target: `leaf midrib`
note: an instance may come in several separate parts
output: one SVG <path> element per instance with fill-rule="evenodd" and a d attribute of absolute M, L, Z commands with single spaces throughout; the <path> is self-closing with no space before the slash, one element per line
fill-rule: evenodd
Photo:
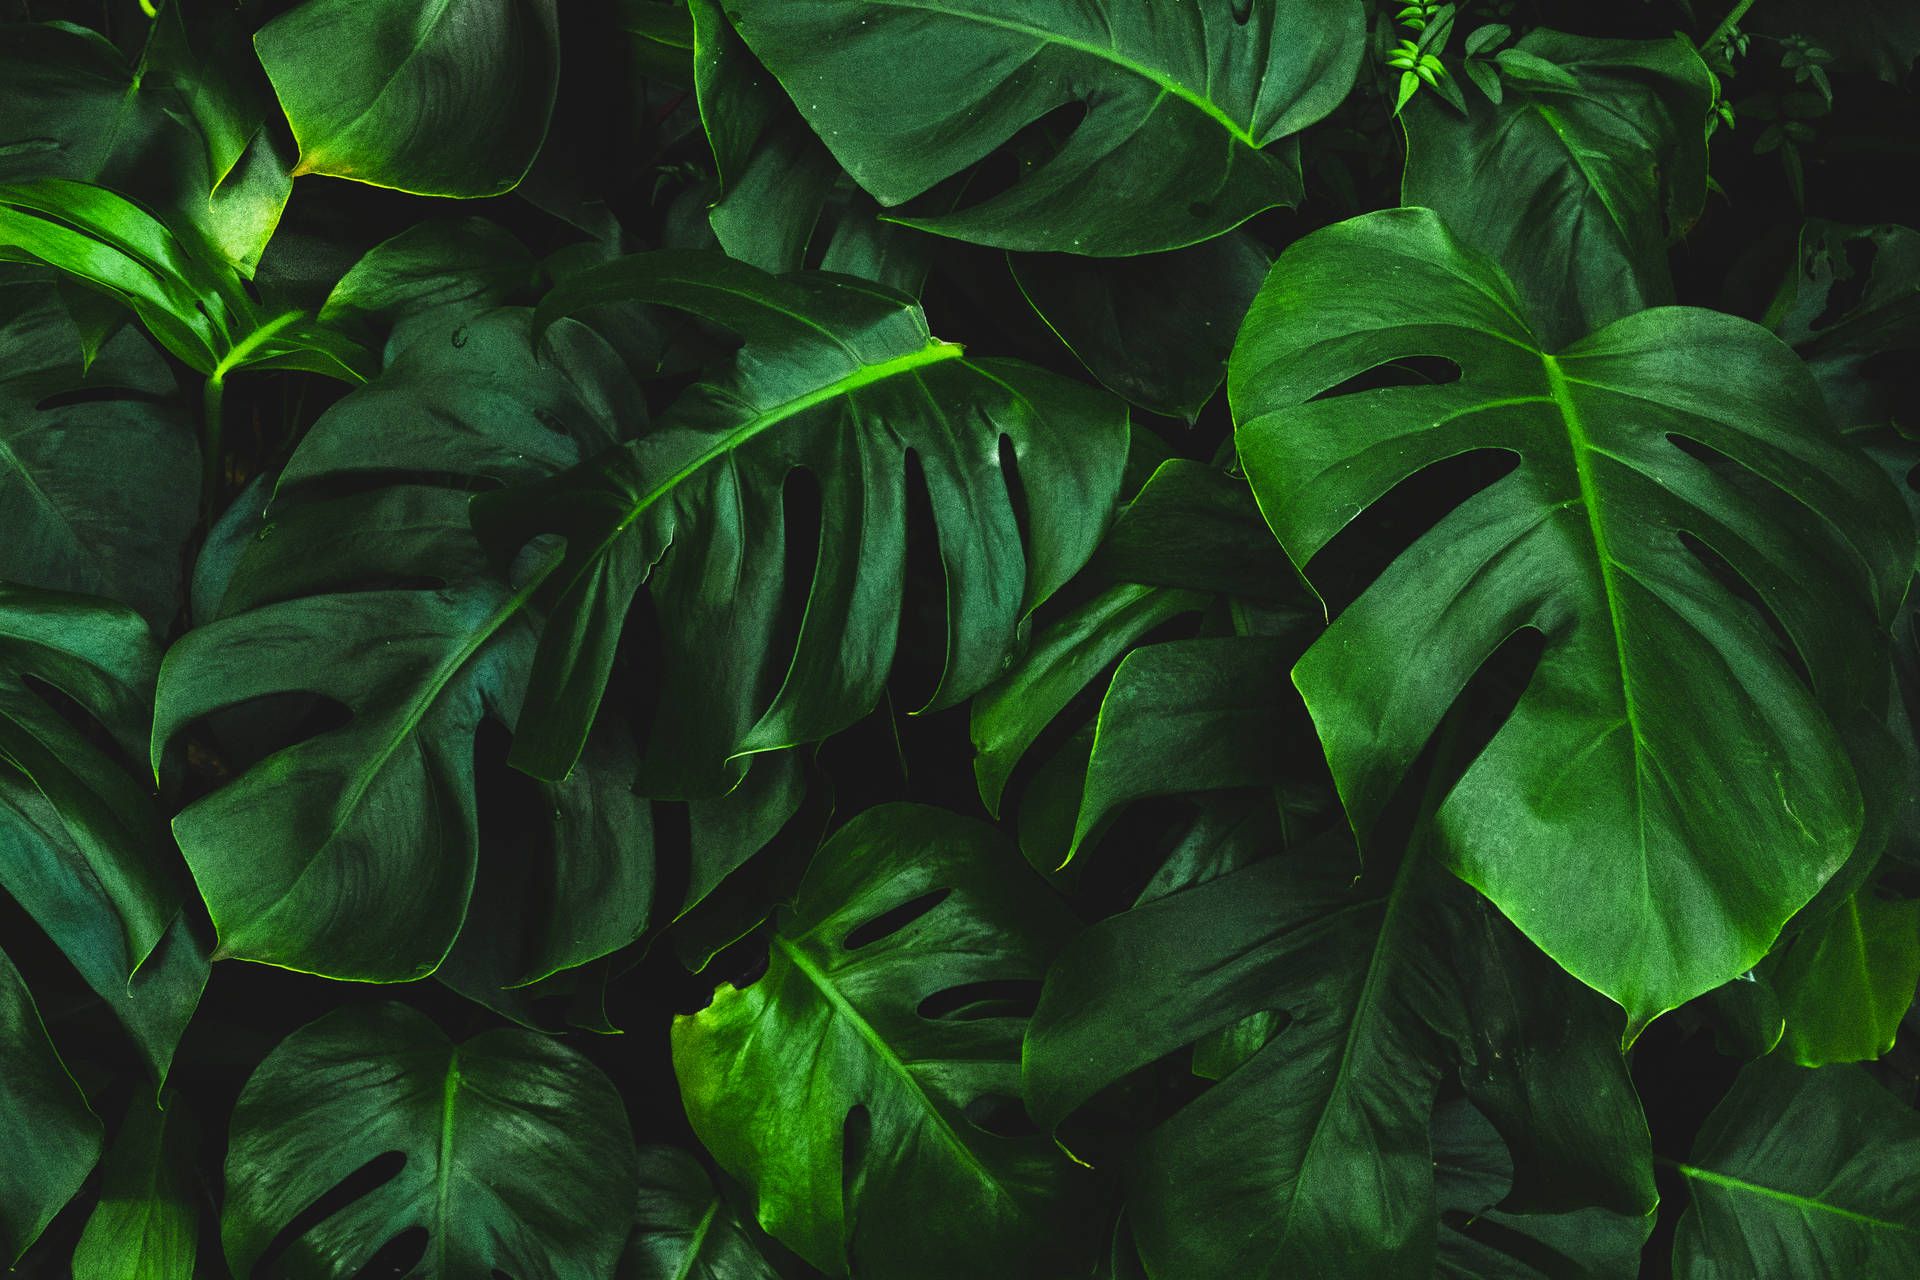
<path fill-rule="evenodd" d="M 704 450 L 641 494 L 611 531 L 577 563 L 589 565 L 604 557 L 640 516 L 712 462 L 733 453 L 759 435 L 790 418 L 826 402 L 851 395 L 867 387 L 930 365 L 961 357 L 965 349 L 959 344 L 935 340 L 918 349 L 859 369 L 765 411 L 716 438 Z"/>
<path fill-rule="evenodd" d="M 1671 1162 L 1673 1168 L 1691 1180 L 1697 1180 L 1722 1189 L 1750 1194 L 1791 1205 L 1802 1213 L 1817 1211 L 1866 1226 L 1912 1234 L 1916 1228 L 1907 1224 L 1878 1218 L 1810 1197 L 1752 1182 L 1730 1175 L 1680 1162 Z"/>
<path fill-rule="evenodd" d="M 1165 73 L 1127 56 L 1112 46 L 1104 46 L 1062 35 L 1056 32 L 1012 19 L 995 17 L 969 10 L 956 10 L 908 0 L 865 0 L 870 6 L 923 12 L 954 20 L 968 21 L 1030 37 L 1043 43 L 1071 49 L 1132 73 L 1198 110 L 1221 126 L 1236 141 L 1257 150 L 1262 146 L 1249 126 L 1241 124 L 1211 99 Z"/>
<path fill-rule="evenodd" d="M 921 1101 L 924 1113 L 930 1118 L 936 1131 L 977 1179 L 1018 1213 L 1020 1208 L 1008 1191 L 953 1129 L 906 1063 L 837 987 L 829 975 L 791 941 L 776 932 L 771 942 L 820 993 L 833 1011 L 850 1025 L 878 1059 Z"/>
<path fill-rule="evenodd" d="M 1590 455 L 1596 450 L 1585 428 L 1579 408 L 1558 358 L 1543 351 L 1539 353 L 1549 391 L 1563 421 L 1582 506 L 1585 513 L 1596 556 L 1617 665 L 1624 715 L 1634 748 L 1634 808 L 1643 881 L 1649 873 L 1642 757 L 1648 751 L 1628 669 L 1624 624 L 1613 560 L 1600 511 L 1598 487 L 1592 473 Z"/>
<path fill-rule="evenodd" d="M 552 568 L 551 561 L 545 570 L 532 574 L 527 582 L 451 653 L 420 687 L 400 723 L 368 764 L 358 771 L 351 791 L 336 808 L 337 819 L 321 841 L 317 842 L 298 875 L 293 877 L 286 891 L 277 897 L 271 907 L 256 914 L 256 922 L 281 907 L 340 833 L 392 756 L 416 731 L 444 689 L 493 635 L 525 606 Z M 221 951 L 226 951 L 224 931 L 216 919 L 215 928 Z"/>

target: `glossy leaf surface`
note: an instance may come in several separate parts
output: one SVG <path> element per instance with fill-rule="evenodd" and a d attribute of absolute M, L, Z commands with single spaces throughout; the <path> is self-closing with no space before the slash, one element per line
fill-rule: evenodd
<path fill-rule="evenodd" d="M 1279 1030 L 1235 1070 L 1144 1136 L 1128 1175 L 1130 1219 L 1150 1275 L 1431 1275 L 1438 1232 L 1428 1123 L 1443 1078 L 1452 1074 L 1487 1109 L 1531 1169 L 1514 1183 L 1538 1204 L 1607 1202 L 1633 1213 L 1652 1205 L 1645 1134 L 1604 1005 L 1560 975 L 1468 890 L 1427 859 L 1411 854 L 1395 878 L 1353 886 L 1352 864 L 1336 843 L 1322 842 L 1148 903 L 1091 928 L 1072 944 L 1050 973 L 1023 1055 L 1025 1091 L 1036 1118 L 1051 1128 L 1126 1074 L 1253 1014 L 1279 1012 Z"/>
<path fill-rule="evenodd" d="M 206 958 L 181 918 L 182 890 L 176 862 L 146 782 L 129 775 L 114 756 L 137 762 L 150 724 L 158 648 L 144 621 L 129 610 L 94 599 L 0 584 L 0 885 L 24 908 L 134 1037 L 154 1077 L 163 1077 L 207 977 Z M 64 698 L 102 730 L 104 741 L 62 714 Z"/>
<path fill-rule="evenodd" d="M 308 0 L 261 28 L 253 40 L 300 149 L 295 174 L 320 174 L 426 195 L 471 197 L 498 195 L 513 188 L 530 167 L 546 134 L 558 79 L 557 7 L 553 0 Z"/>
<path fill-rule="evenodd" d="M 1010 249 L 1119 256 L 1179 247 L 1215 236 L 1262 210 L 1298 200 L 1301 180 L 1290 137 L 1328 113 L 1351 87 L 1362 46 L 1361 6 L 1346 0 L 1242 7 L 1218 0 L 1169 7 L 1140 0 L 1032 4 L 1003 0 L 744 0 L 733 7 L 740 32 L 846 171 L 886 207 L 898 206 L 980 160 L 1023 128 L 1062 108 L 1084 103 L 1085 114 L 1054 152 L 1004 192 L 954 212 L 927 217 L 894 215 L 926 230 Z"/>
<path fill-rule="evenodd" d="M 1840 439 L 1800 362 L 1757 326 L 1715 313 L 1675 308 L 1639 312 L 1556 354 L 1534 332 L 1509 281 L 1424 210 L 1379 212 L 1315 234 L 1281 257 L 1248 319 L 1229 374 L 1241 452 L 1263 511 L 1295 562 L 1305 567 L 1340 529 L 1395 485 L 1437 461 L 1486 448 L 1517 455 L 1517 469 L 1461 502 L 1344 611 L 1294 669 L 1350 815 L 1364 832 L 1460 687 L 1511 633 L 1528 626 L 1546 637 L 1546 652 L 1519 704 L 1438 811 L 1450 863 L 1573 974 L 1625 1005 L 1633 1027 L 1748 968 L 1851 852 L 1862 826 L 1858 785 L 1825 708 L 1873 703 L 1881 659 L 1876 639 L 1905 588 L 1913 535 L 1904 509 L 1870 462 Z M 1459 381 L 1319 396 L 1386 360 L 1439 356 L 1461 369 Z M 1712 573 L 1716 561 L 1754 587 L 1790 648 Z M 1811 691 L 1795 675 L 1790 655 L 1812 673 Z"/>
<path fill-rule="evenodd" d="M 836 1272 L 976 1277 L 984 1267 L 1037 1277 L 1056 1275 L 1078 1249 L 1069 1231 L 1073 1169 L 1042 1135 L 1007 1136 L 987 1126 L 992 1106 L 1018 1106 L 1020 1039 L 1025 1020 L 998 988 L 1038 981 L 1069 923 L 991 829 L 930 808 L 896 804 L 870 811 L 838 832 L 819 850 L 793 904 L 776 922 L 767 972 L 747 987 L 722 986 L 707 1009 L 675 1021 L 674 1066 L 694 1129 L 719 1162 L 755 1191 L 761 1224 L 814 1265 Z M 919 1209 L 938 1204 L 948 1211 L 932 1220 Z"/>
<path fill-rule="evenodd" d="M 194 1145 L 198 1135 L 195 1122 L 177 1096 L 163 1094 L 164 1110 L 142 1095 L 134 1098 L 102 1165 L 100 1201 L 89 1217 L 73 1256 L 76 1276 L 113 1276 L 133 1280 L 193 1280 L 199 1244 L 200 1214 Z"/>
<path fill-rule="evenodd" d="M 32 1135 L 32 1140 L 19 1143 L 0 1170 L 0 1249 L 12 1267 L 49 1221 L 77 1191 L 97 1160 L 102 1144 L 102 1127 L 50 1041 L 24 981 L 5 954 L 0 952 L 0 1051 L 5 1054 L 6 1070 L 0 1074 L 0 1117 L 11 1134 Z"/>
<path fill-rule="evenodd" d="M 686 1152 L 664 1147 L 647 1147 L 640 1150 L 640 1189 L 638 1214 L 617 1273 L 619 1280 L 778 1280 L 779 1274 L 762 1254 L 750 1231 L 716 1188 L 700 1163 Z"/>

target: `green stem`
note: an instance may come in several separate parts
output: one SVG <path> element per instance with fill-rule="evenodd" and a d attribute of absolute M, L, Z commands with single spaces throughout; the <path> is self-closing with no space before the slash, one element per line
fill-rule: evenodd
<path fill-rule="evenodd" d="M 203 436 L 204 466 L 202 502 L 209 521 L 214 513 L 224 472 L 222 460 L 224 382 L 227 374 L 244 364 L 250 356 L 275 335 L 304 317 L 304 312 L 291 311 L 282 314 L 256 328 L 227 351 L 207 377 L 203 396 Z"/>
<path fill-rule="evenodd" d="M 1739 0 L 1731 12 L 1727 14 L 1701 46 L 1703 50 L 1710 49 L 1728 35 L 1751 7 L 1755 0 Z"/>
<path fill-rule="evenodd" d="M 204 470 L 203 477 L 202 506 L 210 521 L 215 508 L 219 484 L 223 477 L 222 456 L 224 373 L 217 368 L 206 380 L 203 399 L 203 437 L 202 441 Z"/>

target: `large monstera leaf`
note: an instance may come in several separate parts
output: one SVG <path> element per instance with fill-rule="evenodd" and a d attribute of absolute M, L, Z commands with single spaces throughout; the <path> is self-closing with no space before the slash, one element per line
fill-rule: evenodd
<path fill-rule="evenodd" d="M 916 303 L 883 287 L 832 275 L 774 277 L 715 255 L 664 253 L 635 256 L 556 290 L 539 309 L 544 320 L 615 300 L 661 303 L 725 325 L 746 340 L 734 361 L 685 393 L 644 436 L 549 481 L 476 498 L 475 524 L 494 545 L 510 550 L 545 532 L 565 537 L 565 559 L 542 594 L 549 613 L 513 760 L 539 777 L 562 778 L 574 762 L 610 674 L 627 609 L 641 585 L 650 586 L 668 652 L 648 785 L 659 795 L 725 791 L 745 768 L 731 758 L 822 739 L 863 715 L 878 701 L 891 666 L 903 599 L 910 459 L 924 478 L 946 577 L 948 654 L 933 706 L 953 705 L 997 677 L 1022 617 L 1068 579 L 1093 550 L 1117 500 L 1128 423 L 1124 406 L 1099 391 L 1012 361 L 969 359 L 958 345 L 934 340 Z M 796 639 L 786 644 L 786 487 L 797 469 L 817 484 L 821 527 Z M 1025 493 L 1024 522 L 1014 506 L 1014 488 Z"/>
<path fill-rule="evenodd" d="M 1559 972 L 1473 893 L 1416 847 L 1390 876 L 1377 868 L 1355 887 L 1350 847 L 1323 840 L 1139 906 L 1082 933 L 1053 966 L 1024 1048 L 1024 1088 L 1035 1118 L 1051 1128 L 1129 1073 L 1241 1023 L 1278 1014 L 1278 1034 L 1255 1043 L 1234 1070 L 1143 1137 L 1128 1170 L 1127 1213 L 1150 1274 L 1174 1277 L 1430 1277 L 1439 1240 L 1429 1123 L 1445 1080 L 1452 1076 L 1496 1125 L 1513 1154 L 1516 1211 L 1549 1212 L 1590 1204 L 1642 1216 L 1653 1204 L 1647 1133 L 1617 1045 L 1618 1012 Z"/>
<path fill-rule="evenodd" d="M 518 704 L 518 680 L 533 641 L 524 616 L 526 593 L 476 582 L 443 590 L 340 592 L 266 605 L 192 631 L 174 645 L 163 664 L 153 740 L 155 770 L 169 746 L 191 723 L 257 698 L 312 694 L 346 708 L 346 723 L 276 752 L 173 818 L 174 831 L 215 924 L 219 954 L 343 978 L 392 982 L 425 976 L 438 967 L 458 935 L 474 880 L 477 852 L 474 737 L 488 715 L 509 722 Z"/>
<path fill-rule="evenodd" d="M 1464 242 L 1496 259 L 1512 278 L 1536 331 L 1553 344 L 1565 344 L 1631 312 L 1674 301 L 1666 250 L 1703 212 L 1707 189 L 1707 127 L 1715 99 L 1714 78 L 1689 41 L 1679 35 L 1663 41 L 1599 40 L 1536 29 L 1514 48 L 1559 70 L 1560 78 L 1508 78 L 1500 104 L 1469 92 L 1464 114 L 1444 107 L 1424 94 L 1405 113 L 1409 154 L 1401 190 L 1404 204 L 1434 208 Z"/>
<path fill-rule="evenodd" d="M 926 230 L 1011 249 L 1121 256 L 1179 247 L 1215 236 L 1264 209 L 1298 200 L 1302 183 L 1291 137 L 1338 106 L 1352 85 L 1364 43 L 1361 6 L 1353 0 L 1317 0 L 1249 5 L 1220 0 L 1167 4 L 1152 0 L 854 0 L 743 0 L 728 6 L 741 34 L 844 168 L 885 206 L 898 206 L 980 160 L 1020 131 L 1058 109 L 1084 103 L 1085 114 L 1056 152 L 998 195 L 956 212 L 900 219 Z"/>
<path fill-rule="evenodd" d="M 256 1069 L 236 1103 L 227 1158 L 222 1237 L 228 1260 L 239 1277 L 254 1275 L 270 1243 L 365 1164 L 394 1152 L 405 1158 L 398 1170 L 291 1238 L 271 1273 L 307 1277 L 357 1276 L 383 1246 L 410 1227 L 426 1230 L 426 1251 L 412 1275 L 433 1280 L 464 1280 L 501 1273 L 558 1280 L 600 1280 L 612 1273 L 637 1196 L 636 1154 L 623 1104 L 611 1082 L 586 1059 L 552 1039 L 517 1030 L 494 1030 L 457 1045 L 421 1014 L 391 1002 L 333 1013 L 289 1036 Z"/>
<path fill-rule="evenodd" d="M 559 60 L 556 0 L 309 0 L 262 27 L 253 41 L 301 151 L 294 173 L 340 177 L 424 195 L 483 197 L 510 191 L 530 168 L 546 135 L 557 91 Z"/>
<path fill-rule="evenodd" d="M 1006 987 L 1039 980 L 1071 921 L 989 828 L 928 807 L 896 805 L 868 811 L 821 847 L 794 902 L 778 919 L 766 973 L 746 987 L 722 986 L 707 1009 L 674 1022 L 673 1058 L 689 1118 L 708 1151 L 756 1194 L 760 1223 L 805 1259 L 831 1273 L 958 1280 L 994 1273 L 1041 1278 L 1066 1274 L 1081 1242 L 1069 1230 L 1073 1169 L 1043 1135 L 1003 1136 L 988 1127 L 994 1107 L 1018 1107 L 1020 1040 L 1026 1021 Z"/>
<path fill-rule="evenodd" d="M 1920 1117 L 1857 1066 L 1831 1066 L 1813 1072 L 1768 1059 L 1747 1067 L 1703 1126 L 1690 1163 L 1680 1165 L 1692 1202 L 1676 1228 L 1673 1274 L 1681 1280 L 1723 1280 L 1751 1276 L 1789 1276 L 1814 1280 L 1906 1275 L 1920 1269 L 1920 1186 L 1911 1174 L 1920 1162 Z"/>
<path fill-rule="evenodd" d="M 149 781 L 130 777 L 110 752 L 138 760 L 148 731 L 159 651 L 147 626 L 133 611 L 100 600 L 0 583 L 0 886 L 23 907 L 124 1025 L 156 1078 L 163 1078 L 207 977 L 206 958 L 181 917 L 182 891 L 163 821 L 152 800 Z M 100 743 L 61 713 L 64 700 L 106 731 Z"/>
<path fill-rule="evenodd" d="M 1863 826 L 1860 792 L 1830 716 L 1883 704 L 1884 630 L 1906 585 L 1913 529 L 1884 476 L 1835 432 L 1800 361 L 1759 327 L 1718 313 L 1676 308 L 1642 311 L 1556 353 L 1535 334 L 1508 279 L 1424 210 L 1392 210 L 1319 231 L 1283 254 L 1248 317 L 1229 372 L 1239 447 L 1262 510 L 1293 561 L 1303 567 L 1360 512 L 1433 462 L 1482 449 L 1516 454 L 1517 468 L 1456 506 L 1339 615 L 1294 669 L 1352 821 L 1364 833 L 1458 691 L 1509 635 L 1528 627 L 1545 636 L 1545 653 L 1517 707 L 1438 810 L 1449 862 L 1561 964 L 1629 1009 L 1630 1029 L 1749 968 L 1851 852 Z M 1348 379 L 1404 357 L 1440 357 L 1461 369 L 1458 382 L 1337 393 Z M 1719 574 L 1723 565 L 1765 605 L 1758 613 Z"/>

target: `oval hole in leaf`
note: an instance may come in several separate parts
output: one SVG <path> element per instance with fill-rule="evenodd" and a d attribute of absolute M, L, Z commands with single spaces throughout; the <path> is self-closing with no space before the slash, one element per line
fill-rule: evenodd
<path fill-rule="evenodd" d="M 1007 1017 L 1030 1018 L 1037 1007 L 1042 985 L 1038 979 L 994 979 L 961 984 L 930 994 L 917 1005 L 918 1016 L 931 1020 L 946 1019 L 960 1021 Z"/>
<path fill-rule="evenodd" d="M 870 1111 L 865 1104 L 855 1104 L 849 1111 L 843 1124 L 842 1145 L 842 1192 L 845 1199 L 852 1201 L 855 1182 L 864 1164 L 871 1136 L 872 1122 Z"/>
<path fill-rule="evenodd" d="M 196 777 L 210 781 L 209 792 L 267 757 L 347 725 L 352 719 L 352 710 L 344 703 L 317 693 L 275 693 L 241 701 L 208 715 L 196 723 L 206 726 L 220 752 L 216 770 L 193 769 Z M 189 741 L 190 760 L 194 745 Z"/>
<path fill-rule="evenodd" d="M 1028 498 L 1013 441 L 1003 433 L 998 439 L 998 462 L 1018 530 L 1021 547 L 1034 546 L 1031 526 Z"/>
<path fill-rule="evenodd" d="M 294 1243 L 320 1223 L 398 1176 L 407 1162 L 403 1152 L 389 1151 L 368 1161 L 290 1220 L 262 1253 L 254 1269 L 258 1275 L 274 1275 L 279 1260 Z M 373 1268 L 382 1259 L 380 1254 L 360 1274 L 367 1275 L 386 1274 Z M 425 1231 L 418 1228 L 422 1250 L 425 1242 Z M 403 1233 L 387 1246 L 406 1238 L 408 1233 Z"/>
<path fill-rule="evenodd" d="M 1023 1138 L 1035 1136 L 1039 1131 L 1019 1099 L 1007 1094 L 987 1094 L 973 1099 L 963 1108 L 963 1115 L 977 1128 L 993 1136 L 1005 1138 Z"/>
<path fill-rule="evenodd" d="M 1360 372 L 1311 398 L 1315 401 L 1390 387 L 1441 385 L 1457 382 L 1462 376 L 1462 367 L 1449 358 L 1438 356 L 1409 356 L 1384 363 Z"/>
<path fill-rule="evenodd" d="M 1447 458 L 1407 477 L 1344 526 L 1311 561 L 1311 577 L 1333 615 L 1344 609 L 1403 552 L 1458 506 L 1513 471 L 1519 464 L 1519 455 L 1505 449 L 1477 449 Z"/>
<path fill-rule="evenodd" d="M 1676 533 L 1679 541 L 1717 583 L 1747 606 L 1772 637 L 1775 649 L 1790 667 L 1799 683 L 1811 692 L 1813 688 L 1810 672 L 1802 656 L 1773 610 L 1767 606 L 1762 596 L 1711 546 L 1691 533 L 1681 530 Z"/>
<path fill-rule="evenodd" d="M 1074 99 L 1056 106 L 1021 128 L 977 166 L 970 181 L 966 185 L 964 201 L 957 209 L 931 208 L 925 211 L 930 215 L 967 211 L 1005 193 L 1032 170 L 1048 162 L 1063 148 L 1088 115 L 1088 104 Z M 912 212 L 925 200 L 939 193 L 931 192 L 905 206 L 902 212 Z"/>
<path fill-rule="evenodd" d="M 847 951 L 857 950 L 899 931 L 931 911 L 950 895 L 951 889 L 943 887 L 922 894 L 863 922 L 848 932 L 842 944 Z"/>
<path fill-rule="evenodd" d="M 905 560 L 894 664 L 888 683 L 897 707 L 916 708 L 926 705 L 937 688 L 944 669 L 947 646 L 946 574 L 923 465 L 916 451 L 910 448 L 905 453 Z"/>
<path fill-rule="evenodd" d="M 358 1273 L 356 1280 L 384 1280 L 388 1278 L 412 1275 L 415 1268 L 424 1256 L 429 1240 L 429 1234 L 424 1227 L 415 1226 L 407 1229 L 386 1243 Z"/>

